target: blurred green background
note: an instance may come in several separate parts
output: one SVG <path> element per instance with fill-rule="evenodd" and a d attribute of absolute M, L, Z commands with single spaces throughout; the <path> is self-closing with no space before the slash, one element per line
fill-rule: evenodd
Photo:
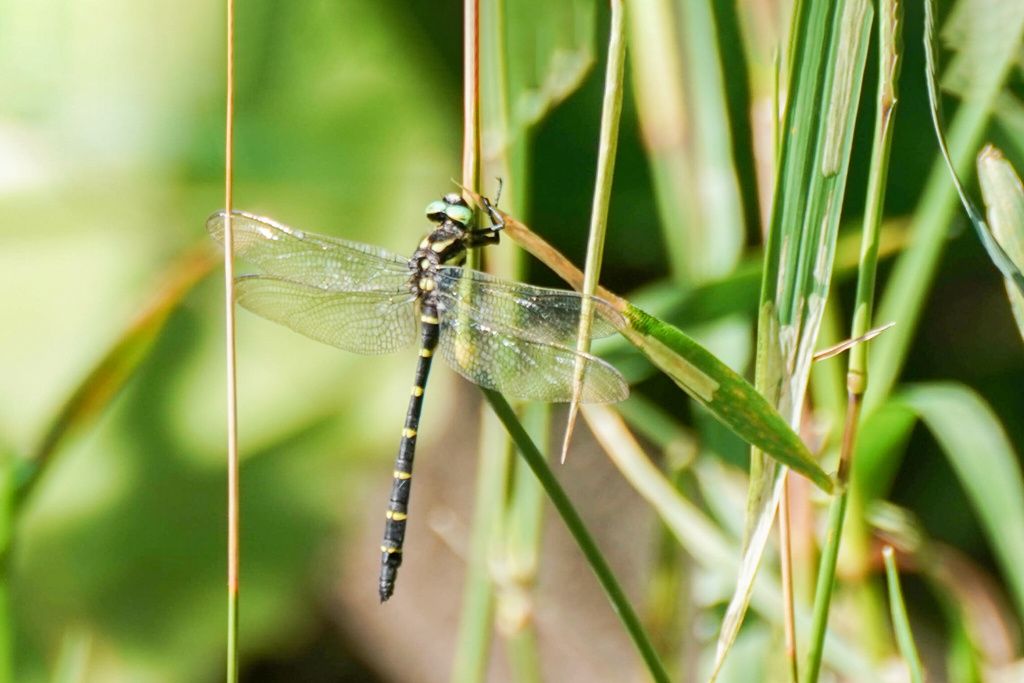
<path fill-rule="evenodd" d="M 61 2 L 57 0 L 0 0 L 0 244 L 0 448 L 18 455 L 30 453 L 76 383 L 117 338 L 181 252 L 207 240 L 203 221 L 223 204 L 223 8 L 217 3 L 182 0 Z M 433 374 L 425 415 L 408 555 L 395 601 L 376 606 L 376 546 L 413 363 L 413 354 L 368 358 L 340 353 L 241 311 L 238 328 L 243 530 L 242 631 L 245 680 L 446 681 L 457 618 L 471 498 L 479 408 L 476 390 L 441 367 Z M 222 282 L 212 275 L 185 298 L 132 382 L 101 418 L 59 455 L 20 521 L 11 566 L 18 681 L 54 681 L 57 672 L 80 670 L 87 681 L 215 681 L 222 675 L 225 602 Z M 421 209 L 461 176 L 461 2 L 416 0 L 400 3 L 336 0 L 295 2 L 239 1 L 235 205 L 300 227 L 410 252 L 426 228 Z M 956 379 L 988 400 L 1015 445 L 1024 443 L 1024 356 L 999 277 L 964 219 L 958 217 L 904 373 L 904 380 Z M 584 249 L 596 158 L 601 92 L 601 67 L 532 130 L 529 147 L 528 222 L 579 263 Z M 543 546 L 542 592 L 563 615 L 539 624 L 548 656 L 587 680 L 620 680 L 636 668 L 629 647 L 556 520 Z M 664 281 L 670 271 L 632 90 L 626 93 L 603 281 L 624 294 Z M 585 438 L 562 475 L 607 546 L 630 592 L 640 592 L 653 523 L 650 513 Z M 930 435 L 918 429 L 908 444 L 891 499 L 915 512 L 930 535 L 963 551 L 990 573 L 994 562 L 958 483 Z M 913 210 L 936 149 L 924 95 L 919 6 L 907 6 L 903 90 L 896 128 L 886 216 L 903 219 Z M 745 263 L 758 264 L 760 243 L 746 73 L 732 2 L 715 4 L 741 195 Z M 757 286 L 739 267 L 721 299 L 688 311 L 679 322 L 748 377 Z M 868 117 L 858 129 L 845 214 L 859 221 L 870 143 Z M 668 381 L 653 377 L 638 388 L 685 424 L 702 424 Z M 745 448 L 734 438 L 706 425 L 714 453 L 742 466 Z M 1003 127 L 991 132 L 1020 170 L 1024 140 Z M 907 588 L 924 620 L 939 608 L 912 576 Z M 714 306 L 733 312 L 726 335 L 695 325 L 720 320 Z M 595 27 L 598 46 L 604 42 L 607 18 L 602 7 Z M 835 289 L 840 303 L 852 299 L 851 281 Z M 555 278 L 537 267 L 533 281 L 551 285 Z"/>

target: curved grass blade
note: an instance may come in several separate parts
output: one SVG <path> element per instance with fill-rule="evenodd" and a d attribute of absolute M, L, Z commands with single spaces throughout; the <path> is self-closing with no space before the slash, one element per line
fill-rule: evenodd
<path fill-rule="evenodd" d="M 206 248 L 205 244 L 187 253 L 176 262 L 161 279 L 162 285 L 127 328 L 73 391 L 53 419 L 40 443 L 33 452 L 21 480 L 17 482 L 15 505 L 17 510 L 25 503 L 60 449 L 73 434 L 89 426 L 110 404 L 147 356 L 169 316 L 192 287 L 211 271 L 219 260 Z"/>
<path fill-rule="evenodd" d="M 990 226 L 996 242 L 1000 244 L 1010 260 L 1020 272 L 1024 267 L 1024 186 L 1011 165 L 998 149 L 988 144 L 979 155 L 977 162 L 979 180 Z M 1024 338 L 1024 293 L 1010 279 L 1006 279 L 1006 288 L 1019 330 Z"/>
<path fill-rule="evenodd" d="M 913 341 L 942 254 L 947 243 L 951 219 L 955 210 L 956 193 L 940 160 L 932 165 L 909 228 L 911 239 L 889 274 L 878 310 L 878 320 L 899 320 L 899 326 L 880 339 L 873 349 L 871 365 L 871 385 L 865 397 L 864 412 L 868 414 L 880 405 L 892 391 Z M 950 45 L 955 50 L 970 50 L 972 46 L 984 45 L 984 58 L 970 61 L 971 96 L 963 98 L 948 129 L 948 150 L 957 168 L 963 168 L 975 154 L 986 127 L 999 106 L 1004 84 L 1019 62 L 1021 38 L 1024 34 L 1024 3 L 998 0 L 959 0 L 964 6 L 962 17 L 971 22 L 994 20 L 995 30 L 986 30 L 969 42 Z M 947 20 L 947 26 L 956 26 L 958 22 Z"/>
<path fill-rule="evenodd" d="M 1024 564 L 1024 512 L 1024 480 L 1019 464 L 1020 460 L 997 417 L 986 403 L 972 390 L 964 386 L 950 383 L 919 385 L 901 394 L 895 399 L 912 409 L 932 432 L 959 478 L 978 517 L 1015 599 L 1019 618 L 1024 619 L 1024 574 L 1019 570 Z"/>
<path fill-rule="evenodd" d="M 962 203 L 978 235 L 990 258 L 1006 279 L 1014 285 L 1024 297 L 1024 272 L 1008 255 L 994 235 L 991 229 L 961 183 L 947 145 L 943 129 L 943 122 L 936 81 L 936 57 L 934 53 L 934 15 L 933 0 L 925 0 L 926 27 L 925 31 L 926 81 L 929 98 L 929 107 L 941 153 Z M 989 42 L 987 38 L 981 42 Z"/>

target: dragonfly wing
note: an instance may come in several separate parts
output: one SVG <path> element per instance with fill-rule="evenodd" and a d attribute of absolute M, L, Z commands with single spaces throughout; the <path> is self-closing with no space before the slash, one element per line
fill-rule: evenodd
<path fill-rule="evenodd" d="M 454 370 L 474 383 L 497 390 L 511 398 L 552 402 L 570 402 L 573 398 L 573 379 L 577 361 L 583 365 L 582 403 L 618 402 L 626 398 L 629 392 L 627 384 L 619 372 L 606 362 L 592 355 L 578 352 L 566 346 L 527 338 L 521 334 L 521 330 L 504 327 L 489 320 L 480 319 L 472 310 L 455 308 L 444 311 L 441 318 L 440 352 Z"/>
<path fill-rule="evenodd" d="M 258 267 L 264 274 L 287 279 L 322 289 L 338 291 L 366 291 L 395 289 L 411 277 L 408 261 L 386 250 L 364 244 L 295 229 L 266 218 L 235 210 L 232 214 L 233 241 L 236 256 Z M 207 228 L 212 237 L 223 245 L 225 212 L 218 212 L 208 219 Z"/>
<path fill-rule="evenodd" d="M 416 338 L 416 315 L 415 296 L 407 289 L 389 292 L 377 291 L 338 292 L 276 277 L 248 275 L 236 279 L 237 302 L 249 310 L 311 338 L 349 351 L 370 355 L 389 353 L 410 345 Z"/>
<path fill-rule="evenodd" d="M 535 341 L 575 347 L 578 335 L 581 310 L 585 299 L 581 294 L 567 290 L 539 287 L 495 277 L 479 271 L 454 267 L 442 267 L 438 277 L 438 287 L 448 307 L 473 311 L 476 317 L 503 328 L 516 330 L 518 335 Z M 590 336 L 596 338 L 609 336 L 625 324 L 624 317 L 606 301 L 597 297 L 590 297 L 594 313 L 592 321 Z"/>

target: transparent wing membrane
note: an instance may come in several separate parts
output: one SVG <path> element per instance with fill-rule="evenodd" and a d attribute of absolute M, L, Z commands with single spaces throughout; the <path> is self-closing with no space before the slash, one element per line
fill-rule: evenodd
<path fill-rule="evenodd" d="M 474 383 L 497 390 L 510 398 L 551 402 L 567 402 L 573 399 L 573 377 L 578 358 L 583 364 L 583 386 L 581 401 L 585 403 L 618 402 L 628 397 L 628 386 L 622 376 L 611 366 L 595 356 L 580 353 L 566 346 L 529 339 L 522 335 L 522 330 L 505 328 L 474 313 L 457 309 L 448 311 L 442 316 L 439 348 L 443 357 L 454 370 Z"/>
<path fill-rule="evenodd" d="M 410 279 L 411 272 L 406 259 L 380 248 L 327 236 L 304 232 L 264 218 L 236 210 L 232 215 L 235 254 L 240 258 L 258 267 L 263 273 L 324 289 L 336 291 L 365 291 L 397 289 Z M 224 211 L 210 217 L 206 227 L 213 238 L 224 244 Z"/>
<path fill-rule="evenodd" d="M 460 309 L 463 313 L 507 329 L 516 330 L 518 336 L 540 342 L 576 346 L 583 296 L 573 291 L 539 287 L 498 278 L 478 271 L 454 267 L 442 267 L 438 277 L 438 288 L 442 296 L 442 306 Z M 594 313 L 590 336 L 596 338 L 609 336 L 625 324 L 621 314 L 603 299 L 591 297 Z"/>
<path fill-rule="evenodd" d="M 416 339 L 417 315 L 414 294 L 407 289 L 388 292 L 371 291 L 349 292 L 335 292 L 280 278 L 249 275 L 236 279 L 237 302 L 242 306 L 259 315 L 284 325 L 313 339 L 353 352 L 369 355 L 390 353 L 410 345 Z"/>

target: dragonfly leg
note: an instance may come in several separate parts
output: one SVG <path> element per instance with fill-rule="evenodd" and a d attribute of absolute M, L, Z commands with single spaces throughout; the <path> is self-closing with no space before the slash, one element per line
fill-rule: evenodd
<path fill-rule="evenodd" d="M 485 230 L 489 232 L 496 233 L 505 228 L 505 220 L 497 210 L 496 203 L 492 204 L 490 200 L 486 197 L 481 197 L 484 208 L 491 222 L 491 226 Z"/>
<path fill-rule="evenodd" d="M 469 231 L 464 241 L 465 245 L 470 248 L 497 244 L 500 242 L 500 234 L 492 228 Z"/>

